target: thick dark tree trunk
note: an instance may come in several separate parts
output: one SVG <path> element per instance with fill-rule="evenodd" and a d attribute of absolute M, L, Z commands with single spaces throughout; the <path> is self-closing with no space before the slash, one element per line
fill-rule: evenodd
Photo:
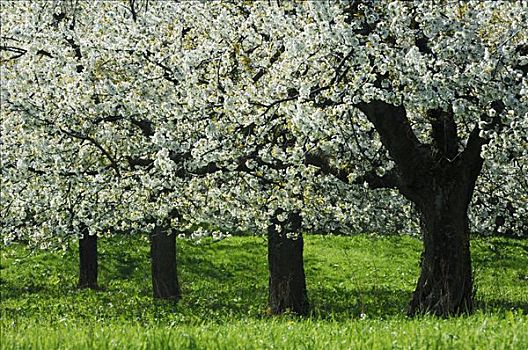
<path fill-rule="evenodd" d="M 447 316 L 465 313 L 471 313 L 473 309 L 473 288 L 467 210 L 468 201 L 465 194 L 469 192 L 456 186 L 449 188 L 438 188 L 420 205 L 421 222 L 424 244 L 424 250 L 421 263 L 421 273 L 409 307 L 409 315 L 429 313 L 441 316 Z"/>
<path fill-rule="evenodd" d="M 83 229 L 83 237 L 79 241 L 79 282 L 78 284 L 79 288 L 84 288 L 97 289 L 98 262 L 97 257 L 97 235 L 89 235 L 87 230 Z"/>
<path fill-rule="evenodd" d="M 150 238 L 151 246 L 151 265 L 153 292 L 154 298 L 164 299 L 179 300 L 181 294 L 177 276 L 176 253 L 176 238 L 175 234 L 168 235 L 161 227 L 156 226 Z"/>
<path fill-rule="evenodd" d="M 307 294 L 303 261 L 303 238 L 301 232 L 301 216 L 297 213 L 290 213 L 284 222 L 278 220 L 277 215 L 271 220 L 271 224 L 268 228 L 268 250 L 269 276 L 269 309 L 272 314 L 281 314 L 288 311 L 301 315 L 306 315 L 309 310 L 309 306 Z M 294 233 L 296 237 L 288 237 L 288 233 Z M 276 225 L 282 228 L 278 233 Z M 276 214 L 280 215 L 279 210 Z"/>
<path fill-rule="evenodd" d="M 414 202 L 420 213 L 424 244 L 424 250 L 422 258 L 422 270 L 409 309 L 410 315 L 428 313 L 444 316 L 473 312 L 473 290 L 467 210 L 473 194 L 476 181 L 482 169 L 483 159 L 480 155 L 482 147 L 490 141 L 481 137 L 481 131 L 478 122 L 471 130 L 463 151 L 459 151 L 462 142 L 459 137 L 454 113 L 450 105 L 428 110 L 426 116 L 431 125 L 432 143 L 423 144 L 415 135 L 404 106 L 394 106 L 378 99 L 367 103 L 362 102 L 356 105 L 374 125 L 380 136 L 381 141 L 396 164 L 395 169 L 388 176 L 378 177 L 368 183 L 377 187 L 395 187 L 408 199 Z M 498 99 L 490 104 L 497 116 L 490 125 L 500 126 L 500 115 L 506 106 Z M 488 114 L 481 116 L 482 120 L 489 120 Z"/>

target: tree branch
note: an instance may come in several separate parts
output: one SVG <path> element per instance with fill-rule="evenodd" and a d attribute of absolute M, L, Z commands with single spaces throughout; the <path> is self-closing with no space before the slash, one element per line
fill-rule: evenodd
<path fill-rule="evenodd" d="M 470 133 L 464 150 L 461 155 L 461 163 L 467 166 L 470 176 L 476 180 L 476 178 L 479 174 L 483 163 L 483 159 L 480 154 L 483 146 L 488 143 L 490 140 L 481 136 L 481 130 L 478 124 L 477 124 Z M 502 101 L 495 101 L 490 105 L 495 111 L 495 116 L 489 124 L 488 129 L 495 127 L 501 128 L 500 115 L 505 108 L 505 106 Z M 489 119 L 486 114 L 481 115 L 481 119 Z"/>
<path fill-rule="evenodd" d="M 0 51 L 5 51 L 14 53 L 16 55 L 11 56 L 10 59 L 15 59 L 20 57 L 27 53 L 27 50 L 22 48 L 12 46 L 0 45 Z"/>
<path fill-rule="evenodd" d="M 69 131 L 61 128 L 60 131 L 69 136 L 75 138 L 82 140 L 85 140 L 89 142 L 101 151 L 110 162 L 111 167 L 114 168 L 115 171 L 118 177 L 121 177 L 119 167 L 116 161 L 110 153 L 98 142 L 93 138 L 89 136 L 81 134 L 81 133 L 73 131 Z"/>
<path fill-rule="evenodd" d="M 279 58 L 282 54 L 284 52 L 285 48 L 282 44 L 275 53 L 270 59 L 270 63 L 268 68 L 270 68 Z M 252 77 L 253 83 L 257 83 L 265 74 L 266 72 L 266 68 L 262 68 Z"/>
<path fill-rule="evenodd" d="M 337 167 L 329 165 L 329 159 L 320 152 L 311 152 L 306 154 L 305 159 L 305 164 L 314 166 L 320 169 L 323 174 L 333 176 L 344 183 L 349 184 L 349 176 L 352 172 L 348 169 L 338 169 Z M 392 170 L 381 176 L 373 170 L 354 179 L 352 183 L 354 184 L 361 185 L 367 182 L 370 188 L 374 189 L 389 188 L 397 188 L 398 184 L 398 177 L 395 171 Z"/>
<path fill-rule="evenodd" d="M 322 173 L 328 175 L 332 175 L 343 182 L 348 184 L 350 180 L 348 180 L 350 172 L 345 169 L 338 169 L 337 167 L 330 165 L 329 160 L 322 152 L 308 152 L 305 156 L 305 164 L 314 166 L 320 169 Z"/>
<path fill-rule="evenodd" d="M 379 100 L 375 100 L 368 103 L 362 102 L 357 104 L 356 107 L 365 114 L 369 121 L 372 122 L 380 136 L 382 143 L 396 163 L 398 168 L 406 178 L 412 178 L 418 175 L 416 171 L 416 164 L 420 164 L 429 160 L 426 154 L 423 152 L 424 146 L 418 139 L 414 133 L 407 117 L 405 108 L 402 106 L 395 106 Z"/>
<path fill-rule="evenodd" d="M 459 140 L 457 130 L 457 126 L 454 120 L 454 115 L 452 110 L 446 111 L 440 108 L 435 108 L 437 109 L 427 110 L 427 116 L 429 117 L 432 128 L 432 132 L 431 135 L 433 139 L 433 144 L 436 150 L 444 158 L 446 158 L 451 161 L 457 156 Z"/>
<path fill-rule="evenodd" d="M 371 189 L 397 189 L 399 183 L 397 174 L 393 169 L 381 176 L 374 171 L 367 172 L 362 176 L 356 178 L 354 181 L 355 184 L 362 184 L 366 181 Z"/>

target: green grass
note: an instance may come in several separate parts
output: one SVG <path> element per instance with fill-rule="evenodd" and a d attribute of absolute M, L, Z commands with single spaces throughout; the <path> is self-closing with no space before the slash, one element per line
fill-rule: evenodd
<path fill-rule="evenodd" d="M 20 245 L 2 249 L 0 278 L 1 304 L 1 349 L 206 349 L 448 349 L 528 349 L 528 241 L 493 238 L 472 240 L 473 266 L 475 273 L 477 311 L 474 315 L 448 319 L 442 319 L 429 316 L 411 319 L 404 316 L 419 271 L 420 241 L 410 237 L 376 237 L 361 235 L 352 237 L 334 236 L 307 236 L 305 243 L 305 266 L 312 312 L 309 317 L 300 318 L 292 315 L 273 317 L 266 314 L 267 286 L 266 242 L 262 238 L 242 237 L 198 245 L 179 239 L 179 272 L 184 298 L 177 304 L 152 300 L 147 242 L 137 237 L 100 240 L 100 291 L 77 290 L 77 257 L 74 249 L 66 253 L 30 252 Z"/>

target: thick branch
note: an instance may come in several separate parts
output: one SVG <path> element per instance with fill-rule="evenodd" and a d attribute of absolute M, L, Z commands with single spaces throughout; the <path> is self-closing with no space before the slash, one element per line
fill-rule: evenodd
<path fill-rule="evenodd" d="M 374 171 L 369 172 L 355 179 L 354 182 L 356 184 L 361 184 L 365 182 L 369 185 L 370 188 L 375 189 L 397 189 L 399 184 L 398 180 L 398 176 L 394 170 L 390 170 L 381 176 Z"/>
<path fill-rule="evenodd" d="M 517 47 L 515 51 L 521 56 L 528 56 L 528 45 L 526 44 L 522 44 Z M 524 64 L 522 64 L 518 63 L 514 68 L 522 71 L 524 76 L 525 75 L 528 74 L 528 63 Z"/>
<path fill-rule="evenodd" d="M 440 108 L 438 108 L 427 111 L 427 116 L 429 117 L 432 128 L 433 145 L 435 146 L 437 152 L 449 160 L 454 159 L 458 153 L 458 146 L 459 140 L 457 130 L 457 126 L 454 120 L 454 116 L 452 111 L 445 111 Z"/>
<path fill-rule="evenodd" d="M 476 161 L 480 161 L 481 157 L 480 156 L 481 150 L 483 145 L 490 141 L 485 139 L 480 136 L 481 131 L 477 124 L 471 132 L 469 136 L 465 150 L 463 151 L 461 159 L 466 164 L 475 162 Z"/>
<path fill-rule="evenodd" d="M 151 121 L 147 119 L 143 119 L 139 120 L 132 117 L 130 117 L 130 122 L 141 130 L 144 136 L 149 137 L 154 135 L 154 129 Z M 97 124 L 103 122 L 113 122 L 120 121 L 125 119 L 125 117 L 121 115 L 112 115 L 104 117 L 98 118 L 92 123 Z"/>
<path fill-rule="evenodd" d="M 477 123 L 471 132 L 468 138 L 465 149 L 462 153 L 461 158 L 461 163 L 465 165 L 467 170 L 467 173 L 472 181 L 476 181 L 476 179 L 480 173 L 483 163 L 483 159 L 480 154 L 483 146 L 488 143 L 490 140 L 481 136 L 481 130 Z M 488 125 L 488 128 L 501 128 L 500 115 L 505 108 L 505 105 L 500 101 L 494 101 L 491 106 L 495 111 L 495 116 Z M 483 114 L 480 119 L 485 119 L 490 118 Z"/>
<path fill-rule="evenodd" d="M 314 152 L 306 154 L 305 160 L 305 164 L 314 166 L 320 169 L 321 172 L 326 175 L 330 175 L 347 184 L 349 183 L 349 175 L 352 173 L 347 169 L 339 169 L 336 167 L 329 164 L 329 159 L 320 153 L 312 153 Z M 382 176 L 378 175 L 374 170 L 354 179 L 352 183 L 354 184 L 361 185 L 366 182 L 371 189 L 392 188 L 397 188 L 398 182 L 397 174 L 391 170 Z"/>
<path fill-rule="evenodd" d="M 34 167 L 30 166 L 26 168 L 27 171 L 39 176 L 52 175 L 57 175 L 63 177 L 70 177 L 82 175 L 91 176 L 95 176 L 101 173 L 99 171 L 89 170 L 74 171 L 68 170 L 62 170 L 57 172 L 53 172 L 48 170 L 38 169 Z M 18 167 L 13 163 L 4 164 L 4 168 L 1 170 L 8 169 L 15 169 Z"/>
<path fill-rule="evenodd" d="M 316 152 L 310 152 L 305 155 L 305 164 L 314 166 L 320 169 L 322 173 L 328 175 L 332 175 L 338 179 L 345 183 L 349 183 L 349 180 L 348 180 L 350 172 L 344 169 L 338 169 L 337 167 L 330 165 L 328 157 L 327 157 L 319 152 L 315 153 Z"/>
<path fill-rule="evenodd" d="M 139 120 L 132 118 L 131 119 L 131 123 L 141 129 L 144 136 L 148 137 L 154 135 L 154 129 L 152 125 L 152 122 L 146 119 Z"/>
<path fill-rule="evenodd" d="M 147 169 L 153 166 L 154 162 L 152 159 L 136 158 L 131 157 L 127 157 L 127 159 L 129 166 L 133 169 L 139 166 L 140 167 L 146 167 Z"/>
<path fill-rule="evenodd" d="M 418 140 L 412 129 L 403 106 L 395 106 L 379 100 L 375 100 L 368 103 L 362 102 L 356 105 L 366 116 L 368 120 L 372 122 L 380 136 L 382 143 L 396 163 L 398 167 L 405 177 L 409 177 L 416 173 L 416 164 L 420 164 L 428 160 L 422 150 L 424 145 Z"/>

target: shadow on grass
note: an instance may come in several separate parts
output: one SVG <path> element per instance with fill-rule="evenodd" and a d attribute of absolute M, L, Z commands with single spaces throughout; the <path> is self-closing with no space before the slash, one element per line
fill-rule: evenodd
<path fill-rule="evenodd" d="M 180 303 L 156 301 L 151 298 L 150 263 L 146 247 L 134 250 L 114 249 L 100 255 L 102 292 L 76 291 L 77 256 L 72 254 L 67 255 L 68 265 L 58 256 L 43 264 L 49 271 L 29 266 L 11 266 L 9 275 L 2 273 L 1 296 L 3 300 L 20 298 L 20 302 L 8 305 L 8 318 L 23 313 L 33 315 L 33 306 L 40 306 L 39 315 L 53 314 L 58 318 L 64 313 L 73 317 L 123 318 L 127 319 L 166 321 L 179 316 L 178 320 L 204 320 L 222 322 L 229 322 L 234 319 L 261 318 L 267 317 L 268 273 L 265 244 L 257 242 L 226 241 L 207 245 L 196 245 L 185 242 L 178 247 L 178 268 L 183 297 Z M 363 314 L 368 318 L 385 318 L 405 315 L 412 293 L 402 284 L 403 289 L 385 284 L 371 285 L 343 283 L 342 275 L 334 273 L 329 276 L 325 260 L 319 255 L 311 254 L 305 261 L 307 271 L 312 270 L 313 280 L 309 280 L 307 286 L 312 318 L 343 321 L 360 318 Z M 485 242 L 476 260 L 493 268 L 511 264 L 520 270 L 522 257 L 511 257 L 526 246 L 517 242 L 505 245 Z M 477 310 L 490 311 L 520 309 L 528 315 L 528 302 L 515 303 L 498 298 L 490 300 L 476 300 Z M 489 249 L 498 249 L 503 259 L 488 262 Z M 50 284 L 51 277 L 60 276 L 55 284 Z M 34 295 L 28 298 L 28 292 Z"/>
<path fill-rule="evenodd" d="M 412 293 L 407 291 L 391 289 L 380 287 L 371 287 L 373 288 L 359 289 L 329 288 L 319 288 L 308 291 L 311 297 L 312 315 L 318 318 L 325 319 L 345 319 L 356 318 L 364 316 L 369 317 L 382 318 L 397 315 L 404 315 L 411 297 Z"/>
<path fill-rule="evenodd" d="M 526 315 L 528 314 L 528 302 L 513 302 L 510 300 L 496 299 L 488 300 L 477 299 L 475 302 L 475 308 L 484 312 L 495 312 L 500 310 L 504 311 L 509 310 L 522 310 L 522 313 Z"/>
<path fill-rule="evenodd" d="M 220 241 L 214 241 L 209 243 L 195 244 L 186 242 L 186 244 L 181 244 L 181 242 L 178 242 L 180 251 L 187 249 L 187 250 L 191 251 L 214 252 L 229 251 L 229 253 L 251 253 L 249 254 L 258 253 L 266 253 L 267 245 L 267 241 L 264 239 L 256 241 L 243 241 L 237 240 L 235 244 L 227 239 Z"/>
<path fill-rule="evenodd" d="M 346 320 L 355 319 L 365 316 L 371 318 L 385 318 L 398 315 L 405 315 L 411 296 L 411 292 L 390 290 L 379 288 L 374 288 L 367 290 L 338 290 L 332 288 L 312 289 L 308 285 L 308 292 L 311 309 L 310 316 L 315 319 L 330 320 Z M 185 296 L 182 301 L 185 307 L 192 307 L 194 315 L 210 320 L 214 319 L 221 320 L 227 315 L 234 319 L 248 317 L 261 318 L 266 317 L 267 299 L 267 286 L 261 284 L 248 288 L 236 288 L 244 286 L 240 283 L 231 286 L 235 288 L 211 290 L 207 295 L 193 293 Z"/>
<path fill-rule="evenodd" d="M 477 250 L 473 250 L 472 258 L 476 266 L 481 266 L 490 267 L 496 269 L 505 268 L 526 269 L 526 254 L 528 254 L 528 245 L 526 241 L 514 240 L 505 241 L 492 238 L 488 240 L 480 241 L 478 245 L 479 249 Z"/>
<path fill-rule="evenodd" d="M 101 256 L 99 260 L 100 260 L 103 265 L 102 268 L 107 270 L 108 275 L 112 278 L 123 279 L 131 279 L 135 274 L 140 273 L 144 273 L 145 264 L 147 267 L 149 263 L 149 258 L 141 259 L 125 252 L 122 254 L 116 254 Z"/>
<path fill-rule="evenodd" d="M 75 287 L 70 276 L 78 271 L 70 264 L 68 255 L 57 255 L 52 258 L 48 255 L 42 253 L 32 259 L 28 258 L 16 262 L 10 261 L 2 270 L 2 282 L 0 285 L 0 293 L 1 301 L 13 299 L 19 299 L 26 296 L 35 295 L 58 296 L 63 294 L 65 290 Z M 77 282 L 77 276 L 75 276 L 75 282 Z"/>
<path fill-rule="evenodd" d="M 268 275 L 266 245 L 253 242 L 237 242 L 236 246 L 229 242 L 222 242 L 199 246 L 188 244 L 179 244 L 178 267 L 183 296 L 178 308 L 179 312 L 192 313 L 196 317 L 221 321 L 227 318 L 266 317 L 268 290 Z M 311 316 L 320 319 L 346 319 L 357 318 L 364 314 L 370 317 L 386 317 L 405 314 L 412 293 L 404 290 L 398 290 L 382 286 L 348 288 L 339 286 L 338 282 L 321 279 L 322 284 L 314 285 L 307 284 L 308 294 L 312 308 Z M 307 265 L 315 266 L 322 262 L 315 255 L 305 260 Z M 163 303 L 158 306 L 163 308 Z"/>
<path fill-rule="evenodd" d="M 0 296 L 2 300 L 16 299 L 21 297 L 24 294 L 49 293 L 50 289 L 46 285 L 40 284 L 36 284 L 32 283 L 27 285 L 14 284 L 7 281 L 2 281 L 1 286 L 1 291 Z"/>
<path fill-rule="evenodd" d="M 231 280 L 236 274 L 242 273 L 245 269 L 249 268 L 248 264 L 242 261 L 240 265 L 235 267 L 226 265 L 221 263 L 215 263 L 203 257 L 187 256 L 179 259 L 178 264 L 179 270 L 187 274 L 192 275 L 192 279 L 199 278 L 215 279 L 217 283 L 224 283 Z M 234 269 L 236 271 L 230 271 Z"/>

